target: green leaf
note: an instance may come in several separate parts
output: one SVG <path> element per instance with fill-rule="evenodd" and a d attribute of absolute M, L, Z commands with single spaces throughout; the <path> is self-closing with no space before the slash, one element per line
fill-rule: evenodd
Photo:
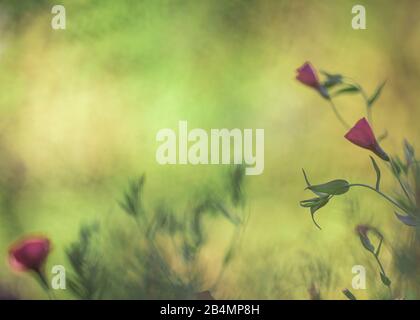
<path fill-rule="evenodd" d="M 323 84 L 324 87 L 326 88 L 330 88 L 340 83 L 341 85 L 343 76 L 339 74 L 331 74 L 327 72 L 323 71 L 320 72 L 327 77 L 327 79 Z"/>
<path fill-rule="evenodd" d="M 354 85 L 348 85 L 338 90 L 331 95 L 333 96 L 337 96 L 342 94 L 357 93 L 360 91 L 360 88 Z"/>
<path fill-rule="evenodd" d="M 368 100 L 367 102 L 369 107 L 371 107 L 374 103 L 379 97 L 384 86 L 385 86 L 386 82 L 385 80 L 382 84 L 377 87 L 375 91 L 372 95 Z"/>
<path fill-rule="evenodd" d="M 302 169 L 304 177 L 307 187 L 308 189 L 311 185 L 308 178 L 307 177 L 306 173 L 304 169 Z M 325 193 L 317 192 L 313 191 L 314 193 L 320 197 L 326 196 L 325 195 Z"/>
<path fill-rule="evenodd" d="M 327 196 L 325 197 L 318 198 L 318 200 L 314 205 L 310 207 L 311 213 L 312 215 L 318 210 L 327 204 L 329 200 L 329 197 Z"/>
<path fill-rule="evenodd" d="M 380 274 L 381 280 L 384 285 L 388 287 L 391 285 L 391 281 L 384 273 L 380 272 Z"/>
<path fill-rule="evenodd" d="M 381 177 L 381 173 L 379 168 L 376 162 L 372 156 L 370 156 L 370 158 L 371 160 L 376 173 L 377 178 L 376 181 L 376 187 L 375 187 L 378 192 L 379 190 Z"/>
<path fill-rule="evenodd" d="M 320 198 L 311 198 L 313 199 L 309 199 L 300 201 L 300 205 L 303 207 L 311 207 L 316 205 L 319 199 Z"/>
<path fill-rule="evenodd" d="M 307 184 L 307 187 L 311 186 L 310 185 L 310 183 L 307 177 L 306 173 L 304 169 L 302 169 L 302 170 L 306 184 Z"/>
<path fill-rule="evenodd" d="M 311 217 L 315 225 L 320 229 L 322 228 L 317 224 L 317 223 L 314 218 L 314 215 L 317 211 L 328 203 L 331 197 L 332 196 L 326 195 L 323 196 L 306 200 L 300 201 L 300 205 L 303 207 L 307 207 L 310 208 Z"/>
<path fill-rule="evenodd" d="M 320 226 L 316 221 L 314 217 L 314 213 L 316 213 L 312 211 L 312 207 L 311 210 L 311 217 L 313 222 L 317 228 L 321 230 L 321 227 Z"/>
<path fill-rule="evenodd" d="M 330 196 L 326 195 L 323 196 L 314 198 L 306 200 L 300 201 L 300 205 L 303 207 L 313 208 L 313 206 L 317 210 L 323 206 L 327 203 L 328 203 Z"/>
<path fill-rule="evenodd" d="M 349 291 L 351 290 L 345 289 L 341 292 L 350 300 L 357 300 L 355 296 Z"/>
<path fill-rule="evenodd" d="M 245 197 L 243 189 L 243 187 L 245 176 L 245 166 L 243 165 L 235 165 L 230 172 L 229 182 L 230 190 L 230 194 L 232 202 L 235 207 L 239 206 L 243 206 L 245 202 Z"/>
<path fill-rule="evenodd" d="M 417 222 L 416 219 L 411 216 L 407 215 L 401 215 L 396 212 L 395 213 L 396 217 L 403 223 L 408 226 L 415 227 L 417 226 Z"/>
<path fill-rule="evenodd" d="M 345 193 L 350 189 L 349 184 L 346 180 L 338 179 L 339 180 L 334 180 L 326 183 L 324 184 L 308 186 L 307 188 L 314 192 L 318 192 L 330 195 L 340 195 Z"/>
<path fill-rule="evenodd" d="M 396 157 L 391 159 L 391 165 L 392 171 L 396 177 L 399 177 L 403 171 L 406 175 L 408 171 L 408 168 L 397 155 Z"/>
<path fill-rule="evenodd" d="M 406 160 L 407 166 L 411 165 L 414 161 L 415 163 L 415 152 L 413 146 L 406 140 L 404 140 L 404 152 Z"/>

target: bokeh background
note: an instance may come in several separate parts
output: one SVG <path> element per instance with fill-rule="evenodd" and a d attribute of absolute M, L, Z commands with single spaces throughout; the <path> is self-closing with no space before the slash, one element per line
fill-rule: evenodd
<path fill-rule="evenodd" d="M 249 214 L 236 254 L 212 295 L 217 299 L 309 299 L 312 284 L 318 287 L 324 299 L 345 299 L 340 290 L 351 286 L 353 265 L 365 265 L 367 270 L 367 289 L 353 292 L 360 298 L 379 298 L 386 293 L 379 281 L 376 267 L 354 233 L 355 224 L 367 223 L 380 227 L 390 247 L 395 247 L 408 236 L 408 228 L 395 219 L 392 208 L 373 193 L 356 189 L 337 199 L 316 214 L 323 231 L 315 228 L 306 209 L 299 207 L 299 201 L 308 198 L 301 170 L 305 167 L 313 183 L 343 178 L 353 182 L 374 183 L 376 177 L 367 154 L 342 138 L 345 133 L 325 101 L 317 93 L 294 80 L 295 69 L 309 59 L 318 69 L 345 74 L 357 80 L 370 93 L 386 78 L 387 84 L 374 109 L 375 130 L 379 134 L 386 129 L 390 135 L 381 144 L 390 153 L 401 153 L 401 143 L 405 137 L 416 146 L 419 142 L 420 24 L 418 17 L 420 2 L 415 0 L 386 1 L 359 0 L 367 9 L 367 30 L 352 30 L 351 25 L 353 1 L 237 1 L 139 1 L 83 0 L 59 1 L 66 8 L 67 30 L 52 30 L 51 23 L 53 1 L 1 0 L 0 8 L 0 257 L 0 285 L 26 298 L 47 298 L 30 275 L 13 273 L 6 262 L 9 244 L 24 234 L 41 233 L 50 237 L 54 247 L 46 267 L 60 264 L 71 270 L 64 250 L 78 238 L 79 226 L 94 222 L 101 223 L 103 234 L 101 256 L 116 266 L 114 288 L 131 276 L 124 272 L 135 230 L 117 204 L 130 179 L 146 173 L 145 196 L 149 204 L 169 203 L 175 212 L 181 212 L 198 190 L 209 188 L 222 192 L 226 166 L 160 166 L 155 162 L 156 134 L 160 128 L 177 128 L 178 120 L 187 120 L 190 128 L 263 128 L 265 132 L 265 170 L 262 175 L 245 177 L 246 209 Z M 223 219 L 211 218 L 206 223 L 208 242 L 200 257 L 203 273 L 202 291 L 217 277 L 221 255 L 233 230 Z M 350 124 L 364 116 L 363 100 L 358 94 L 336 98 L 337 107 Z M 384 250 L 384 264 L 393 278 L 393 255 Z M 392 195 L 394 185 L 384 169 L 383 187 Z M 55 292 L 57 298 L 74 298 L 69 290 Z M 120 289 L 107 297 L 125 298 Z"/>

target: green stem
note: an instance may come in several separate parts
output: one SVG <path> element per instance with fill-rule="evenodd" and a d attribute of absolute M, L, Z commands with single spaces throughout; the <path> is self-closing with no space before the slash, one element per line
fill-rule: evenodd
<path fill-rule="evenodd" d="M 350 129 L 350 127 L 346 121 L 343 118 L 338 111 L 334 103 L 330 98 L 329 100 L 330 104 L 334 113 L 337 118 L 346 129 Z"/>
<path fill-rule="evenodd" d="M 369 123 L 372 127 L 373 129 L 373 122 L 372 109 L 369 104 L 369 99 L 366 93 L 360 84 L 359 84 L 354 80 L 350 78 L 346 77 L 347 80 L 351 82 L 347 84 L 356 86 L 359 90 L 365 102 L 367 118 Z"/>
<path fill-rule="evenodd" d="M 373 257 L 374 256 L 377 263 L 380 269 L 382 274 L 387 278 L 389 277 L 387 276 L 382 264 L 379 258 L 378 259 L 378 255 L 373 253 Z M 389 285 L 390 286 L 386 286 L 389 290 L 391 300 L 393 296 L 391 286 Z"/>
<path fill-rule="evenodd" d="M 392 170 L 396 173 L 395 175 L 404 193 L 409 201 L 412 199 L 410 197 L 407 190 L 406 189 L 399 176 L 397 173 L 397 171 L 393 162 L 391 161 L 390 160 L 390 165 Z"/>
<path fill-rule="evenodd" d="M 362 96 L 365 101 L 367 116 L 369 124 L 373 127 L 373 122 L 372 109 L 368 102 L 368 98 L 365 92 L 361 86 L 357 84 L 356 85 L 358 86 Z"/>
<path fill-rule="evenodd" d="M 45 292 L 48 296 L 49 300 L 54 300 L 54 297 L 52 293 L 48 284 L 48 280 L 47 279 L 42 271 L 35 271 L 36 277 L 36 278 Z"/>
<path fill-rule="evenodd" d="M 377 255 L 375 254 L 373 254 L 375 258 L 375 259 L 377 262 L 379 266 L 382 273 L 386 276 L 386 273 L 382 265 L 382 264 L 379 259 Z"/>
<path fill-rule="evenodd" d="M 380 195 L 387 200 L 400 209 L 404 212 L 406 212 L 405 208 L 404 208 L 400 205 L 393 199 L 387 195 L 378 190 L 371 186 L 364 184 L 350 184 L 349 187 L 364 187 L 369 189 L 375 192 Z"/>

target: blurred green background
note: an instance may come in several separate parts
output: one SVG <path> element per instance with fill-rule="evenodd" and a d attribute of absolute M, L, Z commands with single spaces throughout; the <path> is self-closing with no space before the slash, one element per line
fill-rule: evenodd
<path fill-rule="evenodd" d="M 408 229 L 394 218 L 392 208 L 372 193 L 355 190 L 337 199 L 316 214 L 323 231 L 315 228 L 306 209 L 299 207 L 299 201 L 308 197 L 301 171 L 305 167 L 313 183 L 342 178 L 355 182 L 374 183 L 375 175 L 367 153 L 343 139 L 345 132 L 322 97 L 295 80 L 295 69 L 308 59 L 319 69 L 345 74 L 357 80 L 370 93 L 385 78 L 388 82 L 374 110 L 375 128 L 378 134 L 388 129 L 389 135 L 382 145 L 389 153 L 400 153 L 401 142 L 405 137 L 415 145 L 419 143 L 420 23 L 418 16 L 420 1 L 372 1 L 245 1 L 159 1 L 63 0 L 67 21 L 67 30 L 52 30 L 51 23 L 53 1 L 2 1 L 0 5 L 0 200 L 0 283 L 12 287 L 27 297 L 43 298 L 44 294 L 28 275 L 16 275 L 9 270 L 6 259 L 9 244 L 26 233 L 41 233 L 50 236 L 55 247 L 47 265 L 61 264 L 68 266 L 63 249 L 76 239 L 80 224 L 95 221 L 124 228 L 125 219 L 117 203 L 129 179 L 145 172 L 147 177 L 146 198 L 158 203 L 163 198 L 179 211 L 198 188 L 220 188 L 227 168 L 223 166 L 160 166 L 155 162 L 156 134 L 160 128 L 177 128 L 178 120 L 187 120 L 190 128 L 265 128 L 265 171 L 261 176 L 246 176 L 247 209 L 250 214 L 237 255 L 224 276 L 223 282 L 213 294 L 217 298 L 282 299 L 290 298 L 307 299 L 311 283 L 316 282 L 325 298 L 342 299 L 341 288 L 351 287 L 353 264 L 367 266 L 367 289 L 354 292 L 362 298 L 374 298 L 382 292 L 375 268 L 353 231 L 358 222 L 379 226 L 391 246 L 405 239 Z M 214 218 L 209 223 L 211 242 L 202 258 L 210 270 L 206 275 L 210 282 L 218 267 L 217 258 L 225 246 L 231 226 Z M 357 95 L 337 98 L 337 106 L 350 124 L 364 116 L 363 99 Z M 353 30 L 351 9 L 354 4 L 364 4 L 367 11 L 367 30 Z M 118 263 L 126 251 L 108 250 L 104 254 Z M 392 193 L 392 184 L 384 176 L 384 189 Z M 385 252 L 384 265 L 390 268 L 392 259 Z M 71 297 L 65 292 L 57 292 L 59 298 Z"/>

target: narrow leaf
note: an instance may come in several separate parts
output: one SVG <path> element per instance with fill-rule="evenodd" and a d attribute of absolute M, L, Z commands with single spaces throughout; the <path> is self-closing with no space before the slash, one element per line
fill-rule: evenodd
<path fill-rule="evenodd" d="M 342 293 L 350 300 L 357 300 L 355 296 L 346 288 L 347 289 L 342 290 Z"/>
<path fill-rule="evenodd" d="M 401 215 L 396 212 L 395 213 L 396 217 L 403 223 L 408 226 L 415 227 L 417 226 L 417 221 L 413 217 L 406 215 Z"/>
<path fill-rule="evenodd" d="M 324 198 L 319 198 L 319 199 L 318 203 L 314 206 L 311 207 L 310 210 L 312 220 L 317 228 L 321 229 L 320 225 L 316 222 L 314 216 L 316 212 L 317 211 L 323 207 L 327 204 L 330 198 L 331 197 L 322 197 Z"/>
<path fill-rule="evenodd" d="M 304 169 L 302 169 L 305 181 L 308 188 L 311 186 L 311 185 L 308 178 L 307 177 L 306 173 Z M 324 195 L 326 194 L 319 192 L 315 192 L 317 191 L 312 190 L 314 193 L 320 197 L 326 196 Z"/>
<path fill-rule="evenodd" d="M 406 160 L 407 166 L 411 165 L 414 161 L 415 163 L 415 152 L 413 146 L 406 140 L 404 140 L 404 152 Z"/>
<path fill-rule="evenodd" d="M 313 198 L 309 199 L 300 201 L 300 205 L 303 207 L 312 207 L 316 205 L 318 203 L 319 199 L 320 198 Z"/>
<path fill-rule="evenodd" d="M 302 169 L 302 170 L 306 184 L 307 184 L 307 187 L 311 186 L 310 185 L 310 183 L 307 177 L 306 173 L 304 169 Z"/>
<path fill-rule="evenodd" d="M 348 85 L 336 91 L 331 95 L 333 96 L 337 96 L 342 94 L 346 94 L 357 93 L 360 91 L 359 87 L 352 85 Z"/>
<path fill-rule="evenodd" d="M 324 195 L 324 196 L 318 198 L 314 198 L 306 200 L 300 201 L 300 205 L 303 207 L 309 207 L 310 209 L 311 217 L 315 225 L 320 229 L 322 228 L 317 224 L 317 223 L 314 218 L 315 213 L 321 208 L 327 204 L 331 197 L 331 196 Z"/>
<path fill-rule="evenodd" d="M 327 77 L 327 79 L 323 84 L 324 87 L 326 88 L 330 88 L 338 84 L 341 84 L 342 82 L 342 75 L 338 74 L 331 74 L 327 72 L 323 71 L 320 72 Z"/>
<path fill-rule="evenodd" d="M 310 207 L 311 213 L 312 214 L 313 214 L 318 210 L 323 207 L 328 203 L 329 199 L 328 197 L 323 197 L 325 198 L 320 198 L 320 199 L 315 205 Z"/>
<path fill-rule="evenodd" d="M 315 207 L 316 209 L 317 210 L 323 206 L 329 201 L 330 197 L 326 195 L 323 196 L 306 200 L 300 201 L 300 205 L 303 207 L 308 207 L 310 208 Z"/>
<path fill-rule="evenodd" d="M 382 84 L 377 87 L 375 91 L 372 95 L 368 100 L 368 105 L 370 108 L 379 97 L 380 95 L 382 90 L 386 83 L 386 81 L 385 80 Z"/>
<path fill-rule="evenodd" d="M 320 226 L 316 221 L 314 217 L 314 214 L 311 209 L 311 217 L 313 222 L 318 229 L 322 230 Z"/>
<path fill-rule="evenodd" d="M 376 179 L 376 190 L 379 191 L 381 177 L 381 173 L 379 168 L 376 162 L 372 156 L 370 156 L 370 158 L 371 160 L 376 173 L 377 178 Z"/>

